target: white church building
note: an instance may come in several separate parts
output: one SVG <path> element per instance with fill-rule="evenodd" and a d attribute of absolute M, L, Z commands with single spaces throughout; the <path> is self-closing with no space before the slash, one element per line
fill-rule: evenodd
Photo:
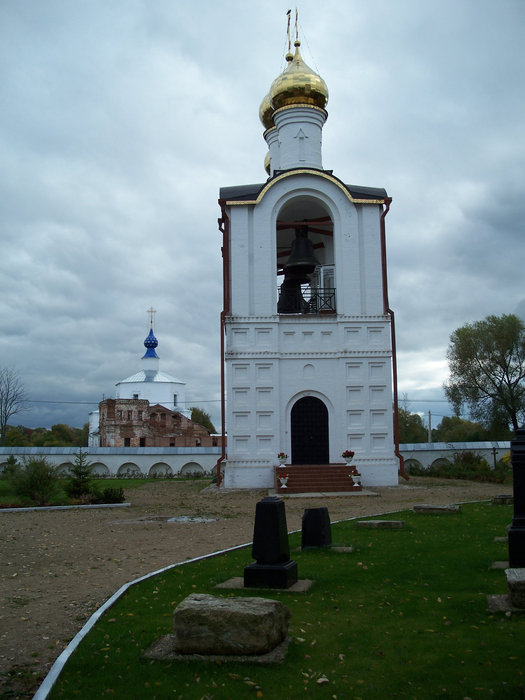
<path fill-rule="evenodd" d="M 182 414 L 189 419 L 192 413 L 186 408 L 186 383 L 160 370 L 160 359 L 156 351 L 158 341 L 153 332 L 153 321 L 151 317 L 149 333 L 144 342 L 146 351 L 141 360 L 140 370 L 130 376 L 116 383 L 115 399 L 135 399 L 148 400 L 151 406 L 159 404 L 171 410 Z M 89 429 L 88 446 L 93 447 L 99 447 L 99 431 L 100 413 L 98 409 L 89 413 Z"/>
<path fill-rule="evenodd" d="M 384 189 L 346 184 L 322 164 L 322 132 L 327 116 L 328 89 L 323 79 L 308 67 L 300 54 L 300 41 L 295 41 L 295 52 L 288 51 L 286 68 L 274 81 L 259 110 L 269 151 L 265 163 L 269 177 L 264 183 L 220 188 L 224 292 L 223 331 L 223 419 L 229 439 L 222 469 L 226 488 L 272 488 L 278 453 L 285 452 L 291 465 L 341 463 L 344 450 L 352 450 L 364 485 L 397 485 L 400 460 L 394 435 L 395 377 L 393 314 L 388 305 L 384 221 L 391 201 Z"/>

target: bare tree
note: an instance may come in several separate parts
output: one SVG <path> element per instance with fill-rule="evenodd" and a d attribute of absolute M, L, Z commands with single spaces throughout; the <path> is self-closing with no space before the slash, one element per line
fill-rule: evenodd
<path fill-rule="evenodd" d="M 17 373 L 13 369 L 3 368 L 0 371 L 0 445 L 5 446 L 7 423 L 12 416 L 28 409 L 28 397 Z"/>

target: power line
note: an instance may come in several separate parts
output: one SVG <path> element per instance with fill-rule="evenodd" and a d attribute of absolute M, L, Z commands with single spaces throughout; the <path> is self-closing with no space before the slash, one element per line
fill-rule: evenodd
<path fill-rule="evenodd" d="M 25 403 L 33 404 L 37 403 L 54 404 L 60 404 L 83 405 L 97 405 L 101 402 L 97 401 L 69 401 L 61 400 L 63 401 L 55 400 L 26 400 Z M 221 399 L 207 400 L 194 399 L 194 400 L 184 402 L 180 401 L 178 403 L 180 404 L 209 403 L 219 403 Z"/>
<path fill-rule="evenodd" d="M 90 402 L 74 401 L 67 401 L 45 400 L 28 400 L 24 403 L 28 403 L 32 404 L 36 403 L 57 404 L 63 404 L 86 405 L 98 405 L 98 402 L 93 402 L 95 401 Z"/>
<path fill-rule="evenodd" d="M 449 401 L 445 399 L 411 399 L 410 397 L 406 397 L 406 401 L 409 402 L 420 403 L 424 402 L 425 403 L 449 403 Z M 403 398 L 404 402 L 405 398 Z"/>

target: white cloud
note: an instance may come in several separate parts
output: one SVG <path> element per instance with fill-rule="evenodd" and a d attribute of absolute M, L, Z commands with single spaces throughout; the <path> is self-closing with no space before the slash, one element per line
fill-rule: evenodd
<path fill-rule="evenodd" d="M 286 7 L 277 2 L 245 4 L 239 0 L 189 3 L 91 0 L 79 2 L 22 0 L 0 6 L 0 73 L 2 109 L 0 128 L 0 248 L 0 365 L 16 366 L 31 396 L 39 400 L 94 401 L 113 393 L 115 382 L 137 370 L 147 329 L 146 309 L 154 304 L 162 368 L 186 382 L 188 397 L 205 400 L 217 425 L 219 384 L 219 314 L 222 302 L 218 191 L 222 186 L 264 181 L 263 161 L 266 150 L 258 117 L 259 103 L 284 64 Z M 525 155 L 523 111 L 524 60 L 521 34 L 525 13 L 522 0 L 443 2 L 439 8 L 406 0 L 379 0 L 372 8 L 361 3 L 306 0 L 299 10 L 305 60 L 323 76 L 330 90 L 329 117 L 324 130 L 324 165 L 348 183 L 386 187 L 394 202 L 387 218 L 390 302 L 396 313 L 400 387 L 413 397 L 440 399 L 447 371 L 445 355 L 450 333 L 458 326 L 493 313 L 524 313 L 525 304 L 519 264 L 523 257 L 523 178 Z M 83 424 L 89 406 L 39 404 L 23 418 L 28 425 Z"/>

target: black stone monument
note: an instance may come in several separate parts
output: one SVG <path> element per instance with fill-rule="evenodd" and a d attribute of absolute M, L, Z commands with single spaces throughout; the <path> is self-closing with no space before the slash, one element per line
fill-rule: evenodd
<path fill-rule="evenodd" d="M 316 547 L 328 547 L 332 545 L 331 526 L 330 519 L 327 507 L 305 509 L 302 519 L 302 549 Z"/>
<path fill-rule="evenodd" d="M 513 471 L 514 510 L 513 519 L 508 531 L 509 557 L 509 568 L 525 568 L 525 428 L 516 430 L 514 440 L 511 441 L 511 460 Z"/>
<path fill-rule="evenodd" d="M 278 588 L 285 589 L 296 583 L 298 577 L 297 562 L 290 560 L 288 536 L 284 501 L 274 496 L 263 498 L 256 504 L 256 508 L 252 552 L 252 556 L 256 561 L 244 568 L 244 586 L 255 588 Z"/>

